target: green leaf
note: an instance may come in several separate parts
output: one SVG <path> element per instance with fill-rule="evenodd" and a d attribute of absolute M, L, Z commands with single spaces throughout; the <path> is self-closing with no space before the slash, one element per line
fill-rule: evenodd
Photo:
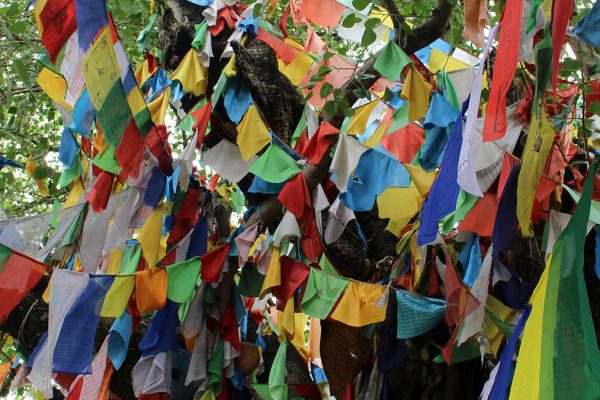
<path fill-rule="evenodd" d="M 358 98 L 356 99 L 365 98 L 370 98 L 370 94 L 368 90 L 367 91 L 364 87 L 360 87 L 360 88 L 353 89 L 353 94 Z"/>
<path fill-rule="evenodd" d="M 48 170 L 46 166 L 44 165 L 38 165 L 35 167 L 34 174 L 34 179 L 44 179 L 48 177 Z"/>
<path fill-rule="evenodd" d="M 582 67 L 582 63 L 579 60 L 567 57 L 566 57 L 562 63 L 561 64 L 561 72 L 566 73 L 564 72 L 573 71 L 580 71 Z"/>
<path fill-rule="evenodd" d="M 333 100 L 330 100 L 326 102 L 323 108 L 323 112 L 327 115 L 329 116 L 333 116 L 337 110 L 338 106 L 337 102 Z"/>
<path fill-rule="evenodd" d="M 361 39 L 361 45 L 365 47 L 366 47 L 374 43 L 377 37 L 374 31 L 370 28 L 366 28 Z"/>
<path fill-rule="evenodd" d="M 323 77 L 331 72 L 332 70 L 329 66 L 323 65 L 318 68 L 316 75 Z"/>
<path fill-rule="evenodd" d="M 319 82 L 324 80 L 324 76 L 318 75 L 320 74 L 315 74 L 310 78 L 309 82 L 313 84 L 313 88 L 314 87 L 314 83 Z"/>
<path fill-rule="evenodd" d="M 320 97 L 324 99 L 328 97 L 333 91 L 334 88 L 333 87 L 329 82 L 324 82 L 320 89 Z"/>
<path fill-rule="evenodd" d="M 600 116 L 600 102 L 598 101 L 594 101 L 586 108 L 586 112 L 592 113 Z"/>
<path fill-rule="evenodd" d="M 335 55 L 335 53 L 331 52 L 325 52 L 323 55 L 322 59 L 325 61 L 329 60 L 329 59 Z"/>
<path fill-rule="evenodd" d="M 353 0 L 352 2 L 352 6 L 357 10 L 360 11 L 366 8 L 370 3 L 370 1 L 368 0 Z"/>
<path fill-rule="evenodd" d="M 29 24 L 27 21 L 18 21 L 8 27 L 9 31 L 14 35 L 19 35 L 23 34 L 27 32 L 27 28 Z"/>
<path fill-rule="evenodd" d="M 355 112 L 355 110 L 351 108 L 348 102 L 345 98 L 342 98 L 338 103 L 339 109 L 340 107 L 342 111 L 345 116 L 345 117 L 349 118 L 353 116 Z"/>
<path fill-rule="evenodd" d="M 359 73 L 357 76 L 358 79 L 362 80 L 375 78 L 375 76 L 374 74 L 364 73 Z"/>
<path fill-rule="evenodd" d="M 364 26 L 368 29 L 372 29 L 382 22 L 381 21 L 379 18 L 370 18 L 365 22 Z"/>
<path fill-rule="evenodd" d="M 258 18 L 261 15 L 263 4 L 258 2 L 256 3 L 255 4 L 253 10 L 253 16 L 254 18 Z"/>
<path fill-rule="evenodd" d="M 27 88 L 31 89 L 31 84 L 30 80 L 29 73 L 25 64 L 19 59 L 14 59 L 12 64 L 16 74 L 19 78 L 25 84 Z"/>
<path fill-rule="evenodd" d="M 360 22 L 362 20 L 353 13 L 351 13 L 346 16 L 342 22 L 342 26 L 346 28 L 352 28 L 355 24 Z"/>
<path fill-rule="evenodd" d="M 312 92 L 308 92 L 304 99 L 304 103 L 308 103 L 308 102 L 313 96 L 313 92 L 311 91 Z"/>
<path fill-rule="evenodd" d="M 19 2 L 13 2 L 11 5 L 5 12 L 6 17 L 14 17 L 18 16 L 22 12 L 19 6 Z"/>
<path fill-rule="evenodd" d="M 415 34 L 413 30 L 409 24 L 405 21 L 407 20 L 402 20 L 400 26 L 400 27 L 404 32 L 410 36 L 415 36 Z"/>

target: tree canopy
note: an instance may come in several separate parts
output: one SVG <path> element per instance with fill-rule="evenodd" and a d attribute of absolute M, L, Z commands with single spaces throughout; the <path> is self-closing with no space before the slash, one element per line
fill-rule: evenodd
<path fill-rule="evenodd" d="M 292 0 L 286 1 L 168 0 L 0 0 L 0 298 L 0 396 L 37 396 L 48 398 L 250 398 L 279 400 L 289 398 L 595 398 L 600 396 L 598 265 L 595 225 L 600 223 L 596 169 L 600 131 L 600 3 L 586 0 L 463 0 Z"/>

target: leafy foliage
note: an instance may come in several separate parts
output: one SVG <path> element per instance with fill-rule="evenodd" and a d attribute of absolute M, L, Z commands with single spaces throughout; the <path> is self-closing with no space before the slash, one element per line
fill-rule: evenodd
<path fill-rule="evenodd" d="M 4 1 L 0 3 L 0 97 L 0 155 L 24 165 L 28 159 L 34 159 L 48 174 L 47 180 L 50 197 L 46 199 L 40 195 L 36 184 L 23 169 L 7 167 L 0 170 L 0 203 L 10 217 L 14 217 L 48 211 L 55 198 L 61 199 L 67 194 L 57 186 L 60 173 L 57 157 L 62 131 L 62 119 L 51 101 L 38 85 L 35 80 L 47 55 L 45 50 L 37 36 L 33 13 L 28 8 L 29 0 Z M 126 53 L 134 66 L 143 60 L 143 53 L 137 42 L 138 36 L 151 19 L 149 0 L 121 0 L 108 2 L 117 25 Z M 156 27 L 155 23 L 148 31 L 143 39 L 144 48 L 156 51 L 157 43 Z"/>

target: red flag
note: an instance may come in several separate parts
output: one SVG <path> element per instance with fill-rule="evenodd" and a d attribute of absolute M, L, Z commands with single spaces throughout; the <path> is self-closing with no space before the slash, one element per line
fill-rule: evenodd
<path fill-rule="evenodd" d="M 168 132 L 165 126 L 161 125 L 153 126 L 144 139 L 144 141 L 150 152 L 156 157 L 159 162 L 159 166 L 161 170 L 165 175 L 170 176 L 172 173 L 172 168 L 171 163 L 172 159 L 170 146 L 168 142 Z"/>
<path fill-rule="evenodd" d="M 498 187 L 496 196 L 498 200 L 500 199 L 505 186 L 509 176 L 511 170 L 513 166 L 519 164 L 519 160 L 505 152 L 504 156 L 498 183 Z"/>
<path fill-rule="evenodd" d="M 494 69 L 483 132 L 483 142 L 500 140 L 506 134 L 506 96 L 511 85 L 518 61 L 523 0 L 507 0 L 504 10 L 501 25 L 498 42 L 498 49 L 494 65 Z"/>
<path fill-rule="evenodd" d="M 219 174 L 215 174 L 211 179 L 208 186 L 208 190 L 212 192 L 214 192 L 216 188 L 216 186 L 219 180 L 220 176 Z"/>
<path fill-rule="evenodd" d="M 297 153 L 302 154 L 305 148 L 308 144 L 307 130 L 305 129 L 300 135 L 294 147 L 294 149 Z"/>
<path fill-rule="evenodd" d="M 113 185 L 114 178 L 114 174 L 104 170 L 102 170 L 93 185 L 92 189 L 86 197 L 95 212 L 100 212 L 106 209 L 109 200 Z"/>
<path fill-rule="evenodd" d="M 466 316 L 476 309 L 479 305 L 479 301 L 474 297 L 463 283 L 452 265 L 448 257 L 446 257 L 446 269 L 445 278 L 446 294 L 446 319 L 449 326 L 453 326 L 460 325 Z"/>
<path fill-rule="evenodd" d="M 80 398 L 83 385 L 83 378 L 82 380 L 81 378 L 76 381 L 74 386 L 72 386 L 66 399 L 67 400 L 79 400 Z"/>
<path fill-rule="evenodd" d="M 63 46 L 74 32 L 77 30 L 75 0 L 48 0 L 40 13 L 40 19 L 43 29 L 41 40 L 48 51 L 52 63 L 56 63 L 56 60 Z"/>
<path fill-rule="evenodd" d="M 207 283 L 218 283 L 225 261 L 231 245 L 231 243 L 227 243 L 213 249 L 200 257 L 201 263 L 201 280 Z"/>
<path fill-rule="evenodd" d="M 301 247 L 303 252 L 305 256 L 313 262 L 318 262 L 319 258 L 324 251 L 324 249 L 319 236 L 316 224 L 316 219 L 314 213 L 309 213 L 304 229 L 303 234 L 301 241 Z"/>
<path fill-rule="evenodd" d="M 281 285 L 270 288 L 272 293 L 283 305 L 290 298 L 296 290 L 308 277 L 311 268 L 301 262 L 286 256 L 282 256 L 280 261 L 281 263 Z"/>
<path fill-rule="evenodd" d="M 473 208 L 466 216 L 460 224 L 458 230 L 471 231 L 483 237 L 491 237 L 498 208 L 499 200 L 494 193 L 485 193 L 483 198 L 479 199 Z"/>
<path fill-rule="evenodd" d="M 237 321 L 236 320 L 236 315 L 233 306 L 231 302 L 229 302 L 219 322 L 220 339 L 222 339 L 229 342 L 233 348 L 237 351 L 241 351 L 241 346 Z"/>
<path fill-rule="evenodd" d="M 175 216 L 175 223 L 172 228 L 167 241 L 168 246 L 178 243 L 194 226 L 199 219 L 198 206 L 201 193 L 200 189 L 196 188 L 190 188 L 179 208 Z"/>
<path fill-rule="evenodd" d="M 421 146 L 424 142 L 424 130 L 412 122 L 404 127 L 388 135 L 384 135 L 381 141 L 382 146 L 400 161 L 406 163 L 411 163 L 414 159 Z"/>
<path fill-rule="evenodd" d="M 446 291 L 446 318 L 448 326 L 456 326 L 450 339 L 441 351 L 447 364 L 450 364 L 452 352 L 458 331 L 466 316 L 475 310 L 480 304 L 478 300 L 472 295 L 468 289 L 462 282 L 451 263 L 448 255 L 446 258 L 446 277 L 445 281 Z"/>
<path fill-rule="evenodd" d="M 300 7 L 300 12 L 310 21 L 322 27 L 336 27 L 346 7 L 335 0 L 302 0 Z"/>
<path fill-rule="evenodd" d="M 131 119 L 118 146 L 115 151 L 116 158 L 122 168 L 123 174 L 125 176 L 133 178 L 137 178 L 140 174 L 140 170 L 144 160 L 144 153 L 145 147 L 143 138 L 133 118 Z"/>
<path fill-rule="evenodd" d="M 574 0 L 554 0 L 552 3 L 552 87 L 553 91 L 556 91 L 558 81 L 559 63 L 561 54 L 565 39 L 566 31 L 571 17 Z"/>
<path fill-rule="evenodd" d="M 259 28 L 258 33 L 256 39 L 264 42 L 270 46 L 275 52 L 278 58 L 282 60 L 286 65 L 292 62 L 298 55 L 300 51 L 297 49 L 286 43 L 274 35 L 264 30 Z"/>
<path fill-rule="evenodd" d="M 197 110 L 191 113 L 196 123 L 193 127 L 198 133 L 198 137 L 196 147 L 198 149 L 200 149 L 203 143 L 210 118 L 212 110 L 212 102 L 210 99 L 207 103 L 197 109 Z"/>
<path fill-rule="evenodd" d="M 339 133 L 339 129 L 324 121 L 303 148 L 301 154 L 308 158 L 312 164 L 318 164 L 331 145 L 332 141 Z"/>
<path fill-rule="evenodd" d="M 46 265 L 19 253 L 13 251 L 5 265 L 4 269 L 0 269 L 0 305 L 0 323 L 4 322 L 8 315 L 37 284 L 46 271 L 47 267 Z"/>
<path fill-rule="evenodd" d="M 277 198 L 299 221 L 303 221 L 312 208 L 311 203 L 311 199 L 306 181 L 304 176 L 301 172 L 287 182 L 280 193 Z"/>
<path fill-rule="evenodd" d="M 235 24 L 239 18 L 233 9 L 229 6 L 223 6 L 217 13 L 217 17 L 216 24 L 208 28 L 210 34 L 214 37 L 220 34 L 224 30 L 226 23 L 229 28 L 234 28 Z"/>

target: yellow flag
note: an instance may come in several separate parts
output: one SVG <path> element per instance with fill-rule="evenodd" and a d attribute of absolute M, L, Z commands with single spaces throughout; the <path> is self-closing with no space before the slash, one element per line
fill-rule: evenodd
<path fill-rule="evenodd" d="M 437 173 L 436 171 L 425 172 L 420 166 L 412 165 L 404 163 L 403 165 L 405 166 L 415 186 L 423 198 L 429 192 Z"/>
<path fill-rule="evenodd" d="M 154 123 L 160 125 L 165 125 L 165 117 L 169 106 L 170 86 L 165 91 L 148 104 L 148 109 L 151 115 L 151 117 Z"/>
<path fill-rule="evenodd" d="M 294 337 L 295 333 L 295 328 L 294 305 L 294 301 L 293 297 L 287 301 L 283 312 L 278 312 L 278 326 L 280 331 L 280 335 L 283 340 L 290 340 Z"/>
<path fill-rule="evenodd" d="M 236 139 L 241 154 L 244 160 L 248 160 L 271 142 L 271 137 L 267 128 L 254 105 L 250 105 L 240 123 L 237 127 L 238 135 Z"/>
<path fill-rule="evenodd" d="M 142 249 L 143 256 L 147 263 L 149 268 L 155 266 L 159 260 L 163 258 L 166 252 L 161 244 L 162 228 L 164 203 L 160 203 L 152 212 L 144 224 L 139 233 L 138 240 Z"/>
<path fill-rule="evenodd" d="M 231 78 L 237 75 L 237 68 L 235 63 L 236 58 L 235 54 L 233 54 L 229 61 L 225 66 L 223 69 L 223 73 L 229 78 Z"/>
<path fill-rule="evenodd" d="M 27 172 L 30 177 L 34 179 L 37 185 L 41 195 L 45 197 L 51 196 L 50 195 L 46 186 L 46 179 L 36 179 L 34 178 L 35 174 L 35 170 L 37 166 L 37 163 L 33 160 L 29 159 L 26 163 L 25 167 Z"/>
<path fill-rule="evenodd" d="M 530 237 L 534 234 L 531 228 L 531 214 L 538 185 L 545 168 L 545 165 L 551 149 L 555 133 L 555 129 L 551 124 L 543 107 L 540 107 L 540 118 L 533 112 L 525 146 L 523 152 L 522 161 L 518 177 L 517 198 L 517 215 L 523 236 Z"/>
<path fill-rule="evenodd" d="M 264 279 L 260 294 L 260 297 L 263 298 L 268 289 L 272 287 L 279 286 L 281 283 L 281 272 L 280 255 L 280 251 L 279 247 L 275 247 L 272 252 L 272 254 L 265 279 Z"/>
<path fill-rule="evenodd" d="M 264 233 L 257 236 L 253 244 L 251 245 L 247 255 L 247 257 L 253 257 L 255 253 L 255 252 L 260 251 L 261 247 L 263 241 L 268 239 L 270 237 L 266 234 Z"/>
<path fill-rule="evenodd" d="M 199 400 L 215 400 L 215 397 L 213 392 L 212 389 L 208 388 L 200 398 Z"/>
<path fill-rule="evenodd" d="M 432 85 L 423 78 L 414 65 L 410 65 L 404 83 L 401 93 L 401 97 L 409 102 L 409 120 L 413 121 L 422 118 L 427 113 L 429 106 L 429 95 L 432 89 Z"/>
<path fill-rule="evenodd" d="M 229 201 L 230 199 L 229 191 L 225 185 L 220 185 L 216 187 L 215 190 L 225 201 Z"/>
<path fill-rule="evenodd" d="M 100 109 L 107 97 L 113 85 L 120 77 L 120 68 L 116 56 L 109 27 L 105 27 L 94 43 L 88 51 L 82 63 L 82 71 L 85 78 L 90 98 L 96 109 Z"/>
<path fill-rule="evenodd" d="M 383 25 L 391 29 L 394 29 L 392 18 L 389 12 L 386 10 L 374 5 L 371 9 L 369 16 L 371 18 L 377 18 L 381 20 Z"/>
<path fill-rule="evenodd" d="M 458 60 L 450 55 L 443 52 L 435 48 L 431 50 L 431 55 L 428 62 L 428 69 L 433 73 L 443 70 L 447 72 L 470 68 L 471 66 L 463 62 Z"/>
<path fill-rule="evenodd" d="M 355 112 L 347 128 L 346 129 L 346 133 L 353 135 L 359 135 L 365 132 L 368 120 L 370 116 L 378 105 L 379 101 L 376 100 L 359 107 L 355 109 Z"/>
<path fill-rule="evenodd" d="M 386 227 L 386 230 L 394 235 L 398 238 L 399 238 L 401 230 L 407 225 L 411 218 L 412 217 L 402 217 L 398 218 L 394 218 L 390 219 Z"/>
<path fill-rule="evenodd" d="M 42 300 L 43 299 L 45 303 L 49 304 L 50 298 L 50 293 L 51 289 L 52 281 L 50 280 L 42 296 Z"/>
<path fill-rule="evenodd" d="M 66 103 L 64 99 L 67 89 L 67 84 L 64 78 L 50 69 L 43 67 L 36 80 L 41 89 L 55 102 L 69 110 L 74 109 Z"/>
<path fill-rule="evenodd" d="M 111 275 L 118 275 L 120 271 L 120 266 L 123 250 L 120 248 L 115 248 L 113 249 L 112 249 L 109 255 L 109 261 L 108 266 L 106 272 L 106 274 Z"/>
<path fill-rule="evenodd" d="M 388 125 L 389 120 L 387 118 L 380 122 L 380 123 L 373 134 L 366 140 L 365 139 L 364 145 L 371 148 L 374 148 L 380 143 L 383 136 Z"/>
<path fill-rule="evenodd" d="M 287 37 L 282 40 L 285 42 L 285 43 L 293 47 L 298 50 L 303 51 L 304 51 L 304 45 L 300 43 L 292 38 L 288 37 Z"/>
<path fill-rule="evenodd" d="M 34 16 L 36 24 L 38 36 L 39 37 L 41 38 L 43 33 L 43 24 L 42 24 L 40 15 L 46 4 L 48 0 L 36 0 L 34 6 Z"/>
<path fill-rule="evenodd" d="M 294 313 L 295 326 L 294 335 L 291 341 L 291 343 L 296 349 L 302 358 L 308 362 L 309 352 L 306 346 L 305 339 L 305 331 L 308 321 L 308 315 L 301 313 Z M 293 301 L 292 297 L 289 301 Z"/>
<path fill-rule="evenodd" d="M 135 86 L 127 95 L 127 101 L 132 113 L 134 116 L 145 108 L 147 107 L 145 100 L 142 93 L 138 86 Z"/>
<path fill-rule="evenodd" d="M 134 75 L 139 86 L 142 86 L 152 75 L 152 74 L 149 70 L 148 60 L 144 60 L 137 69 L 134 74 Z"/>
<path fill-rule="evenodd" d="M 72 180 L 71 188 L 67 197 L 67 198 L 63 204 L 63 208 L 67 208 L 76 205 L 78 201 L 83 193 L 84 189 L 79 179 Z"/>
<path fill-rule="evenodd" d="M 351 326 L 359 327 L 383 321 L 385 319 L 388 294 L 388 286 L 369 284 L 360 282 L 350 281 L 342 297 L 337 306 L 331 315 L 331 318 L 338 321 Z"/>
<path fill-rule="evenodd" d="M 103 317 L 119 318 L 125 309 L 130 298 L 135 285 L 135 275 L 129 275 L 125 276 L 116 276 L 106 295 L 100 315 Z"/>
<path fill-rule="evenodd" d="M 414 267 L 415 265 L 415 270 L 413 282 L 413 289 L 417 289 L 419 287 L 425 268 L 425 263 L 421 256 L 421 252 L 420 248 L 417 244 L 417 235 L 412 235 L 410 242 L 410 252 L 413 259 Z"/>
<path fill-rule="evenodd" d="M 308 72 L 314 63 L 314 59 L 304 52 L 300 52 L 293 60 L 290 64 L 286 65 L 282 60 L 278 60 L 278 63 L 280 72 L 287 76 L 290 81 L 295 85 L 299 85 L 308 73 Z"/>
<path fill-rule="evenodd" d="M 540 375 L 542 355 L 542 333 L 544 329 L 545 300 L 548 287 L 548 277 L 552 256 L 546 261 L 546 266 L 530 299 L 531 311 L 526 323 L 520 348 L 528 350 L 519 352 L 518 362 L 515 369 L 513 382 L 511 388 L 510 395 L 510 399 L 536 398 L 540 392 Z"/>
<path fill-rule="evenodd" d="M 483 327 L 485 334 L 489 341 L 492 352 L 496 355 L 498 352 L 504 337 L 503 335 L 491 318 L 486 314 Z M 507 322 L 510 320 L 516 311 L 504 305 L 502 302 L 491 295 L 487 296 L 485 308 L 501 320 Z"/>
<path fill-rule="evenodd" d="M 410 218 L 414 216 L 419 210 L 422 201 L 422 197 L 416 187 L 387 187 L 377 198 L 377 203 L 379 215 L 380 218 L 387 218 L 396 219 L 409 217 Z"/>
<path fill-rule="evenodd" d="M 182 84 L 183 88 L 186 93 L 192 92 L 194 95 L 199 96 L 205 93 L 207 82 L 207 70 L 201 63 L 200 58 L 195 49 L 192 47 L 185 56 L 171 76 L 171 80 L 177 80 Z"/>

